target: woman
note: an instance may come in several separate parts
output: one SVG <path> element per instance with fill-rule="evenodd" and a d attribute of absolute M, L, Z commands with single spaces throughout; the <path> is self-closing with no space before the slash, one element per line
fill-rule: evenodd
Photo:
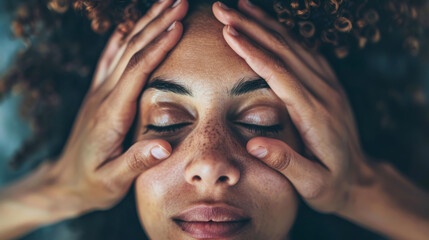
<path fill-rule="evenodd" d="M 350 106 L 333 71 L 323 57 L 304 48 L 293 40 L 285 28 L 259 8 L 247 1 L 239 0 L 238 7 L 240 12 L 221 3 L 193 3 L 191 11 L 187 1 L 164 0 L 153 4 L 149 12 L 138 21 L 127 36 L 120 30 L 115 31 L 104 50 L 93 80 L 66 145 L 57 161 L 43 164 L 31 175 L 2 190 L 0 206 L 2 214 L 0 238 L 15 238 L 40 226 L 75 217 L 99 209 L 109 209 L 118 203 L 127 193 L 134 181 L 139 220 L 150 239 L 230 238 L 235 239 L 287 239 L 297 214 L 298 196 L 316 211 L 334 214 L 390 238 L 405 239 L 424 239 L 428 234 L 428 194 L 414 186 L 389 165 L 372 163 L 362 151 Z M 125 149 L 122 144 L 137 115 L 132 147 Z"/>

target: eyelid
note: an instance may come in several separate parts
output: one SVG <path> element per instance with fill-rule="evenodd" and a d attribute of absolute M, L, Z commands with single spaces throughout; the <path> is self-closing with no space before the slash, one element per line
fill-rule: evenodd
<path fill-rule="evenodd" d="M 280 117 L 278 111 L 271 107 L 265 106 L 257 106 L 243 112 L 239 114 L 238 115 L 235 119 L 236 122 L 240 122 L 250 124 L 264 126 L 270 126 L 274 125 L 279 124 L 280 120 Z"/>
<path fill-rule="evenodd" d="M 166 126 L 184 122 L 191 122 L 195 121 L 195 117 L 190 113 L 186 110 L 182 108 L 170 107 L 157 107 L 159 108 L 154 107 L 153 111 L 152 111 L 147 115 L 146 122 L 158 126 Z"/>

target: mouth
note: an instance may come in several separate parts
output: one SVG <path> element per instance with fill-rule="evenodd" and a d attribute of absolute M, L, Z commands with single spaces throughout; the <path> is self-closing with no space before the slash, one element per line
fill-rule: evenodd
<path fill-rule="evenodd" d="M 200 205 L 184 211 L 178 216 L 173 218 L 173 221 L 185 232 L 197 239 L 218 238 L 226 238 L 231 237 L 237 234 L 247 226 L 250 222 L 250 218 L 247 216 L 240 210 L 229 206 L 215 207 Z"/>

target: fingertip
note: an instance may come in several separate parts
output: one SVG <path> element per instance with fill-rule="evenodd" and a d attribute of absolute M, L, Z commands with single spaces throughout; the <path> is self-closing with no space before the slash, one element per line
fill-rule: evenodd
<path fill-rule="evenodd" d="M 259 145 L 263 144 L 263 145 L 267 144 L 267 143 L 269 140 L 269 138 L 258 136 L 260 137 L 255 137 L 249 140 L 247 144 L 248 146 L 251 145 Z"/>
<path fill-rule="evenodd" d="M 171 144 L 167 141 L 162 139 L 154 139 L 156 140 L 151 140 L 153 144 L 154 145 L 158 145 L 162 147 L 169 152 L 173 151 L 172 150 Z"/>
<path fill-rule="evenodd" d="M 230 25 L 225 25 L 223 29 L 223 35 L 225 40 L 230 46 L 234 51 L 238 51 L 240 45 L 242 41 L 243 41 L 241 36 L 237 30 L 233 27 Z M 239 52 L 238 54 L 240 55 Z"/>
<path fill-rule="evenodd" d="M 266 139 L 263 137 L 255 137 L 248 141 L 246 148 L 249 153 L 255 157 L 260 158 L 262 158 L 266 156 L 268 152 L 267 147 Z"/>
<path fill-rule="evenodd" d="M 228 34 L 229 34 L 234 37 L 238 37 L 239 35 L 238 31 L 233 27 L 233 26 L 229 25 L 228 24 L 227 29 Z"/>
<path fill-rule="evenodd" d="M 171 8 L 173 9 L 171 10 L 178 11 L 176 17 L 177 15 L 177 20 L 180 20 L 184 18 L 187 14 L 189 8 L 189 4 L 188 1 L 184 0 L 180 0 L 182 1 L 178 2 L 176 6 Z M 179 10 L 174 10 L 177 9 Z"/>
<path fill-rule="evenodd" d="M 174 31 L 183 32 L 183 25 L 181 21 L 176 21 L 172 24 L 174 24 L 173 28 L 169 31 Z"/>
<path fill-rule="evenodd" d="M 160 145 L 157 145 L 153 147 L 150 152 L 153 157 L 159 160 L 162 160 L 168 158 L 170 155 L 170 151 L 169 151 Z"/>
<path fill-rule="evenodd" d="M 256 151 L 259 148 L 264 148 L 268 151 L 274 147 L 277 146 L 281 145 L 283 142 L 277 139 L 270 138 L 264 137 L 255 137 L 248 141 L 246 148 L 249 153 Z M 259 152 L 263 150 L 259 149 L 260 150 Z"/>
<path fill-rule="evenodd" d="M 217 20 L 224 24 L 229 24 L 229 14 L 227 13 L 231 12 L 225 8 L 227 8 L 225 4 L 224 4 L 219 1 L 216 1 L 212 6 L 212 11 Z"/>
<path fill-rule="evenodd" d="M 170 25 L 170 26 L 166 31 L 166 35 L 167 39 L 165 40 L 166 42 L 167 43 L 163 46 L 167 48 L 166 49 L 170 50 L 178 43 L 182 36 L 183 32 L 183 24 L 179 21 L 175 21 L 175 22 Z"/>
<path fill-rule="evenodd" d="M 161 139 L 157 139 L 155 140 L 151 140 L 150 147 L 150 153 L 155 159 L 162 160 L 167 158 L 171 155 L 172 149 L 171 144 L 166 141 Z"/>

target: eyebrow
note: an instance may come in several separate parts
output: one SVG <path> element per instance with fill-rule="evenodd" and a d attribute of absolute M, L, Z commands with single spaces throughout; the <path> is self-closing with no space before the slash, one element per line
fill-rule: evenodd
<path fill-rule="evenodd" d="M 178 94 L 183 95 L 193 96 L 192 92 L 187 87 L 173 81 L 157 77 L 147 85 L 146 89 L 153 88 L 162 91 L 166 92 L 170 92 Z M 239 82 L 235 84 L 228 94 L 231 96 L 237 96 L 245 94 L 256 90 L 270 88 L 266 81 L 261 78 L 251 80 L 247 80 L 243 77 Z"/>
<path fill-rule="evenodd" d="M 264 79 L 260 78 L 252 80 L 245 80 L 243 77 L 237 84 L 236 83 L 232 89 L 231 88 L 230 95 L 233 96 L 237 96 L 245 94 L 256 90 L 270 88 L 266 81 Z"/>
<path fill-rule="evenodd" d="M 147 89 L 152 88 L 162 91 L 166 92 L 170 92 L 182 95 L 187 95 L 192 96 L 192 94 L 190 90 L 186 87 L 180 84 L 173 82 L 173 81 L 160 78 L 154 78 L 154 80 L 147 85 Z"/>

